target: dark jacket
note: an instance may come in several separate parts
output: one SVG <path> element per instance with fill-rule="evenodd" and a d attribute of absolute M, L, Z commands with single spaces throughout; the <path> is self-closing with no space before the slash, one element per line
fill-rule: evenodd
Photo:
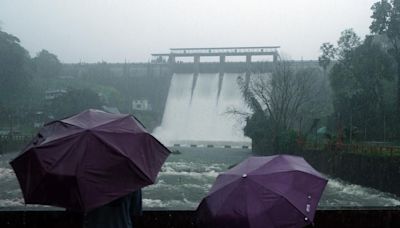
<path fill-rule="evenodd" d="M 141 190 L 137 191 L 115 200 L 109 203 L 98 208 L 92 210 L 87 213 L 85 217 L 84 226 L 86 228 L 133 228 L 131 217 L 135 214 L 136 215 L 141 215 L 142 207 L 142 203 Z"/>

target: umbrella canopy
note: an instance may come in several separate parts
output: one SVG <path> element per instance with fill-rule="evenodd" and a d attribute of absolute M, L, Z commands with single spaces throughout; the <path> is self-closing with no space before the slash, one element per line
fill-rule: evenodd
<path fill-rule="evenodd" d="M 303 227 L 313 222 L 315 212 L 322 193 L 327 183 L 327 179 L 315 170 L 301 157 L 286 155 L 275 155 L 277 156 L 255 157 L 250 157 L 231 169 L 219 175 L 208 194 L 201 202 L 197 210 L 198 222 L 206 227 L 252 228 L 279 227 Z"/>
<path fill-rule="evenodd" d="M 86 211 L 105 204 L 145 186 L 153 184 L 164 162 L 171 152 L 150 134 L 145 129 L 132 115 L 112 114 L 97 110 L 88 110 L 65 119 L 51 122 L 45 125 L 27 147 L 10 163 L 15 172 L 26 204 L 40 204 L 58 206 L 73 210 Z"/>

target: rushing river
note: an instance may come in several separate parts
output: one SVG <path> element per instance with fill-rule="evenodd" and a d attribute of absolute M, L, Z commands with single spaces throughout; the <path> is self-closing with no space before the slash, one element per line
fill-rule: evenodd
<path fill-rule="evenodd" d="M 144 188 L 143 193 L 143 204 L 145 210 L 154 210 L 158 209 L 173 210 L 194 210 L 200 201 L 207 193 L 219 173 L 226 170 L 231 166 L 243 160 L 250 155 L 249 150 L 231 149 L 203 148 L 180 148 L 181 154 L 171 154 L 159 174 L 156 184 Z M 344 182 L 338 179 L 330 178 L 319 205 L 320 208 L 357 206 L 362 207 L 400 206 L 400 198 L 393 195 L 357 185 Z M 0 156 L 0 208 L 14 209 L 25 208 L 19 186 L 14 174 L 8 163 L 13 158 L 18 154 L 12 153 Z M 37 208 L 37 206 L 28 206 L 28 208 Z"/>

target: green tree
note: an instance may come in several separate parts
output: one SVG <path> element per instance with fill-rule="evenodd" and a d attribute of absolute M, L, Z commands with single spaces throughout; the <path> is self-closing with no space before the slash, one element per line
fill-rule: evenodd
<path fill-rule="evenodd" d="M 58 59 L 56 55 L 51 53 L 46 50 L 41 50 L 33 60 L 36 71 L 36 75 L 43 78 L 48 79 L 56 77 L 59 73 L 62 67 L 62 65 Z"/>
<path fill-rule="evenodd" d="M 318 59 L 319 64 L 323 69 L 325 73 L 326 73 L 329 66 L 335 58 L 336 54 L 336 49 L 333 44 L 327 43 L 323 43 L 320 48 L 321 54 Z"/>
<path fill-rule="evenodd" d="M 386 36 L 390 44 L 388 48 L 389 52 L 395 60 L 397 67 L 397 102 L 398 116 L 400 113 L 400 0 L 382 0 L 375 3 L 371 8 L 373 12 L 371 17 L 373 20 L 370 26 L 371 32 L 375 34 L 380 34 Z"/>
<path fill-rule="evenodd" d="M 337 61 L 332 68 L 330 72 L 330 78 L 331 86 L 334 92 L 334 104 L 336 104 L 335 110 L 341 110 L 339 107 L 344 104 L 347 104 L 358 92 L 357 84 L 352 67 L 352 61 L 353 53 L 354 49 L 360 45 L 360 38 L 354 33 L 353 29 L 347 29 L 342 32 L 337 44 L 336 51 L 337 49 Z M 346 106 L 345 110 L 349 108 L 350 107 Z"/>
<path fill-rule="evenodd" d="M 337 43 L 337 47 L 333 47 L 336 51 L 337 62 L 335 63 L 330 72 L 330 83 L 332 88 L 334 92 L 334 104 L 336 104 L 335 110 L 341 110 L 337 107 L 344 103 L 347 104 L 358 91 L 356 85 L 357 85 L 352 67 L 352 61 L 353 50 L 358 47 L 361 43 L 360 39 L 353 29 L 347 29 L 342 32 L 340 37 Z M 346 107 L 347 110 L 350 107 Z"/>
<path fill-rule="evenodd" d="M 352 50 L 356 47 L 360 46 L 362 42 L 361 43 L 361 38 L 356 34 L 352 28 L 348 29 L 347 29 L 342 32 L 340 37 L 337 43 L 338 45 L 337 49 L 337 53 L 339 57 L 339 59 L 343 59 L 347 57 L 347 55 L 351 54 Z"/>
<path fill-rule="evenodd" d="M 89 89 L 69 89 L 65 94 L 55 98 L 50 105 L 49 109 L 49 113 L 52 113 L 56 119 L 75 114 L 89 108 L 100 109 L 103 103 L 97 93 Z"/>
<path fill-rule="evenodd" d="M 248 105 L 252 109 L 254 114 L 247 120 L 247 125 L 244 132 L 255 141 L 265 141 L 268 145 L 264 145 L 274 149 L 276 151 L 282 149 L 280 139 L 285 139 L 291 138 L 293 130 L 300 131 L 307 128 L 304 123 L 311 123 L 307 119 L 312 116 L 321 115 L 321 113 L 317 114 L 317 110 L 326 110 L 322 106 L 326 105 L 327 101 L 317 100 L 326 96 L 327 84 L 322 80 L 322 72 L 317 68 L 313 68 L 294 66 L 288 61 L 282 60 L 275 63 L 273 74 L 261 74 L 254 76 L 247 86 L 243 79 L 239 82 Z"/>
<path fill-rule="evenodd" d="M 19 91 L 25 91 L 29 85 L 30 75 L 30 58 L 28 53 L 20 44 L 20 40 L 16 37 L 0 30 L 0 104 L 9 108 L 15 109 L 25 97 Z"/>
<path fill-rule="evenodd" d="M 364 40 L 362 44 L 359 43 L 360 39 L 354 34 L 350 32 L 343 32 L 341 37 L 338 42 L 338 49 L 342 50 L 338 56 L 338 60 L 332 68 L 329 75 L 334 96 L 333 102 L 339 126 L 345 125 L 348 133 L 348 139 L 352 142 L 353 133 L 353 129 L 363 129 L 363 140 L 372 139 L 379 140 L 382 132 L 382 126 L 384 125 L 381 120 L 385 119 L 387 107 L 385 96 L 384 84 L 392 80 L 393 70 L 392 58 L 383 50 L 374 36 L 369 36 Z"/>
<path fill-rule="evenodd" d="M 394 71 L 393 66 L 394 66 L 392 58 L 373 41 L 373 37 L 368 37 L 361 46 L 355 49 L 352 61 L 353 70 L 359 89 L 359 91 L 356 97 L 360 110 L 357 116 L 355 123 L 362 127 L 363 137 L 365 139 L 371 138 L 377 140 L 382 140 L 384 134 L 382 134 L 384 124 L 383 121 L 386 117 L 388 115 L 386 107 L 390 105 L 390 100 L 385 97 L 385 90 L 384 86 L 385 82 L 392 82 Z"/>

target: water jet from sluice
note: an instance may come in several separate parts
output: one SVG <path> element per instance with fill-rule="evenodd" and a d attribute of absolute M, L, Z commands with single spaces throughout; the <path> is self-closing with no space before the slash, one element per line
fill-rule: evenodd
<path fill-rule="evenodd" d="M 226 73 L 221 75 L 217 73 L 213 74 L 208 74 L 202 73 L 197 75 L 193 74 L 174 74 L 172 78 L 163 118 L 161 124 L 154 132 L 155 136 L 164 143 L 171 146 L 174 145 L 198 145 L 199 147 L 213 145 L 217 147 L 223 147 L 228 145 L 240 147 L 251 147 L 251 140 L 243 134 L 244 121 L 229 112 L 232 109 L 244 111 L 249 111 L 245 104 L 236 78 L 242 75 L 240 74 Z"/>

